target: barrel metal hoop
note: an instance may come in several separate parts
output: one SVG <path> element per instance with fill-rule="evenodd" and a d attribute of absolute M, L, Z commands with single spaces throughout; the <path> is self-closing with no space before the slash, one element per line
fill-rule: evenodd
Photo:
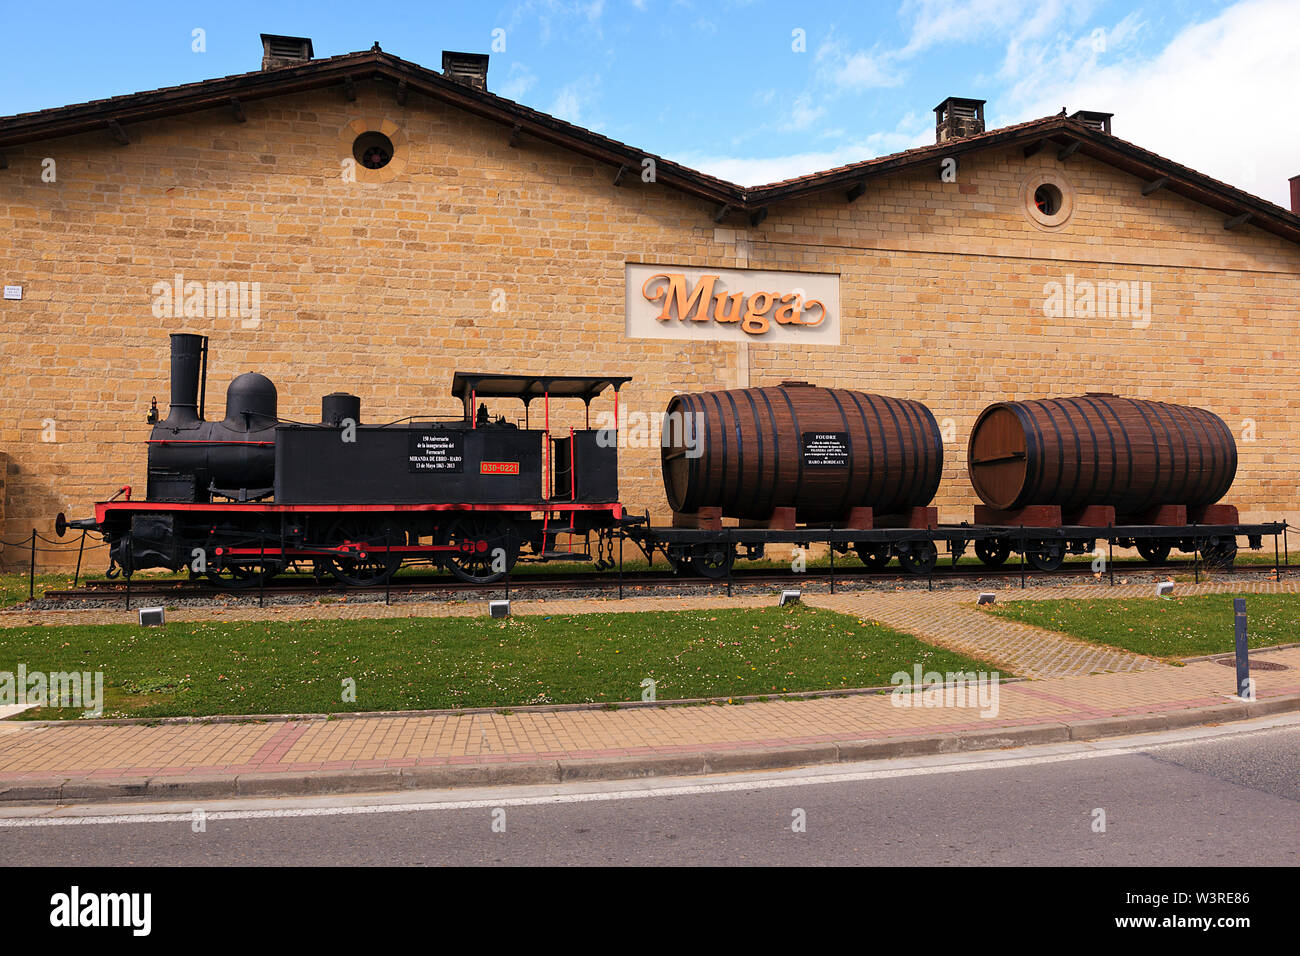
<path fill-rule="evenodd" d="M 872 483 L 874 478 L 875 466 L 874 444 L 872 438 L 871 432 L 861 400 L 857 391 L 850 390 L 848 393 L 852 399 L 859 413 L 867 445 L 867 477 L 863 487 L 863 494 L 856 499 L 861 503 L 872 500 Z"/>
<path fill-rule="evenodd" d="M 1167 480 L 1163 496 L 1157 493 L 1157 483 L 1161 470 L 1161 464 L 1160 447 L 1155 429 L 1142 403 L 1130 399 L 1126 399 L 1142 418 L 1149 432 L 1155 455 L 1153 473 L 1158 477 L 1153 480 L 1149 494 L 1151 503 L 1158 504 L 1167 498 L 1170 488 L 1170 484 Z M 1135 507 L 1129 510 L 1140 510 Z M 1172 472 L 1172 467 L 1168 470 Z"/>
<path fill-rule="evenodd" d="M 1185 427 L 1179 429 L 1183 442 L 1185 463 L 1184 494 L 1188 500 L 1187 504 L 1199 504 L 1211 491 L 1216 476 L 1212 473 L 1208 475 L 1205 468 L 1205 445 L 1209 444 L 1213 455 L 1213 439 L 1206 433 L 1204 418 L 1196 410 L 1177 405 L 1167 405 L 1171 417 L 1176 415 Z M 1196 442 L 1198 456 L 1196 481 L 1192 481 L 1190 473 L 1190 450 L 1187 443 L 1187 433 L 1194 429 L 1202 435 L 1203 439 Z"/>
<path fill-rule="evenodd" d="M 774 408 L 770 399 L 769 390 L 761 387 L 758 391 L 764 402 L 768 412 L 773 443 L 773 450 L 774 468 L 771 492 L 768 509 L 769 513 L 774 510 L 780 481 L 781 466 L 783 457 L 780 453 L 780 445 L 779 432 L 776 421 Z"/>
<path fill-rule="evenodd" d="M 1053 497 L 1059 501 L 1063 506 L 1072 501 L 1072 498 L 1067 498 L 1062 494 L 1061 481 L 1065 471 L 1065 437 L 1052 412 L 1053 404 L 1051 400 L 1042 400 L 1036 403 L 1052 426 L 1056 434 L 1058 463 L 1055 481 L 1055 489 Z M 1077 468 L 1076 470 L 1076 485 L 1077 483 Z"/>
<path fill-rule="evenodd" d="M 1086 402 L 1096 414 L 1097 422 L 1105 426 L 1111 450 L 1111 459 L 1109 471 L 1109 482 L 1104 496 L 1098 495 L 1097 500 L 1102 503 L 1115 504 L 1115 487 L 1119 464 L 1118 455 L 1118 448 L 1113 430 L 1101 412 L 1096 399 L 1090 396 L 1085 396 L 1081 399 Z"/>
<path fill-rule="evenodd" d="M 852 497 L 854 489 L 853 479 L 854 475 L 855 457 L 853 450 L 853 440 L 850 426 L 842 404 L 838 395 L 838 389 L 829 387 L 828 391 L 835 404 L 840 416 L 844 429 L 848 446 L 848 476 L 838 509 L 841 514 L 847 513 Z"/>
<path fill-rule="evenodd" d="M 757 447 L 757 460 L 753 498 L 756 505 L 760 502 L 762 487 L 764 479 L 764 451 L 763 432 L 760 426 L 758 408 L 753 396 L 754 389 L 744 389 L 742 392 L 749 404 L 754 422 L 755 443 Z M 769 498 L 774 507 L 775 484 Z"/>
<path fill-rule="evenodd" d="M 789 408 L 794 428 L 794 437 L 796 444 L 796 451 L 795 458 L 797 463 L 796 488 L 800 492 L 803 488 L 803 474 L 804 470 L 802 448 L 802 435 L 797 412 L 791 399 L 786 389 L 780 388 L 778 389 Z M 797 502 L 797 493 L 795 497 Z"/>
<path fill-rule="evenodd" d="M 1097 396 L 1096 400 L 1109 411 L 1117 424 L 1125 445 L 1128 465 L 1128 473 L 1123 487 L 1131 490 L 1134 466 L 1134 459 L 1131 441 L 1123 422 L 1116 411 L 1103 396 Z M 1112 469 L 1112 477 L 1111 488 L 1114 489 L 1118 474 L 1118 465 Z M 1109 433 L 1111 431 L 1110 424 L 1106 425 Z"/>
<path fill-rule="evenodd" d="M 1043 469 L 1042 458 L 1045 452 L 1045 444 L 1040 430 L 1028 407 L 1031 403 L 1012 402 L 1004 403 L 1004 407 L 1010 408 L 1020 421 L 1025 434 L 1026 444 L 1026 470 L 1024 482 L 1019 495 L 1008 505 L 1010 510 L 1032 503 L 1037 497 Z"/>
<path fill-rule="evenodd" d="M 731 408 L 736 439 L 736 480 L 734 484 L 734 493 L 736 500 L 743 501 L 743 491 L 745 478 L 744 461 L 744 444 L 739 417 L 739 410 L 735 401 L 733 391 L 728 390 L 721 393 L 726 396 Z"/>

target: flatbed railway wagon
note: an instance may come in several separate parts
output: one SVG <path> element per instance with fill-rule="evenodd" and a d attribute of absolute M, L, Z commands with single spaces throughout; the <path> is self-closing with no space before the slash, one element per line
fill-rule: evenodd
<path fill-rule="evenodd" d="M 761 559 L 768 545 L 828 546 L 832 556 L 854 551 L 867 567 L 881 569 L 894 557 L 907 572 L 923 575 L 934 572 L 942 545 L 953 564 L 969 549 L 987 566 L 998 567 L 1016 553 L 1034 570 L 1055 571 L 1069 555 L 1097 554 L 1098 544 L 1135 549 L 1148 561 L 1161 563 L 1175 548 L 1215 566 L 1232 565 L 1240 537 L 1259 550 L 1265 537 L 1284 533 L 1285 523 L 1241 524 L 1236 507 L 1217 503 L 1230 488 L 1237 468 L 1235 441 L 1223 421 L 1206 410 L 1098 393 L 1073 398 L 997 403 L 980 414 L 969 443 L 966 467 L 980 500 L 971 522 L 942 525 L 930 503 L 939 484 L 944 449 L 934 415 L 920 402 L 786 381 L 779 386 L 675 396 L 665 417 L 662 462 L 665 491 L 674 515 L 671 527 L 653 527 L 647 518 L 624 528 L 648 557 L 660 553 L 680 572 L 725 579 L 737 559 Z"/>

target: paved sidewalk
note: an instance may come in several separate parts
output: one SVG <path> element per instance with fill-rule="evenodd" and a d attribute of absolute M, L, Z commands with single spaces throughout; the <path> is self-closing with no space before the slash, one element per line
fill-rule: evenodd
<path fill-rule="evenodd" d="M 503 783 L 528 783 L 759 768 L 1080 739 L 1235 719 L 1300 708 L 1300 647 L 1254 655 L 1286 666 L 1285 670 L 1256 670 L 1259 700 L 1253 705 L 1229 702 L 1235 671 L 1211 660 L 1152 670 L 1018 682 L 1000 686 L 997 712 L 983 717 L 978 706 L 897 707 L 886 693 L 715 706 L 370 716 L 335 719 L 145 725 L 0 723 L 0 800 L 78 800 L 328 792 Z"/>

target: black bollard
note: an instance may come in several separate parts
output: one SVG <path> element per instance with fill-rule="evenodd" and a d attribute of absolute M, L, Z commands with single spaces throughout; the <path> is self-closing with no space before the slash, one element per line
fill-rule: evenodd
<path fill-rule="evenodd" d="M 1249 673 L 1246 602 L 1244 598 L 1235 598 L 1234 603 L 1235 659 L 1236 667 L 1237 695 L 1244 699 L 1251 700 L 1255 699 Z"/>

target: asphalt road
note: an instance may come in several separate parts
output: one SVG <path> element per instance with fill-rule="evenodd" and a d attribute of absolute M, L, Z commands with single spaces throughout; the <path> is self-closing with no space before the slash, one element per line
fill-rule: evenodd
<path fill-rule="evenodd" d="M 1101 742 L 758 774 L 565 786 L 288 800 L 226 801 L 205 806 L 200 829 L 191 804 L 95 806 L 49 811 L 0 810 L 0 843 L 5 861 L 41 865 L 498 865 L 981 865 L 1255 865 L 1300 864 L 1300 718 L 1290 716 L 1240 725 Z M 146 822 L 107 815 L 148 812 L 163 814 Z"/>

